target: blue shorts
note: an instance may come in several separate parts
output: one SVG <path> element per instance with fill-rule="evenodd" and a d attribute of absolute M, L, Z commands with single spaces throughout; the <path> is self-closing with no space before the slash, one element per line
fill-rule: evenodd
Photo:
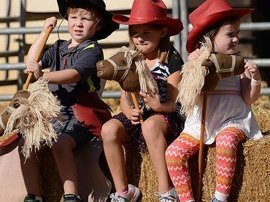
<path fill-rule="evenodd" d="M 69 119 L 64 121 L 60 121 L 58 120 L 53 123 L 53 128 L 54 126 L 55 131 L 58 135 L 65 134 L 70 135 L 75 141 L 77 146 L 90 142 L 95 136 L 91 134 L 90 135 L 89 129 L 84 126 L 83 124 L 79 123 L 75 117 L 73 117 Z"/>

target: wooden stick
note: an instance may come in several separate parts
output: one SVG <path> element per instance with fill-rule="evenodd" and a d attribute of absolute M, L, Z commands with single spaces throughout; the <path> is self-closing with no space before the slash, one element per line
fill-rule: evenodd
<path fill-rule="evenodd" d="M 201 201 L 201 197 L 202 181 L 202 173 L 203 155 L 204 142 L 205 124 L 206 113 L 207 103 L 207 93 L 204 93 L 203 96 L 203 104 L 201 122 L 201 127 L 200 140 L 200 144 L 198 160 L 198 175 L 199 179 L 198 182 L 198 201 Z"/>
<path fill-rule="evenodd" d="M 138 101 L 135 93 L 131 92 L 131 95 L 132 99 L 135 109 L 140 110 L 139 107 Z M 140 123 L 143 124 L 143 120 L 141 116 L 140 119 Z"/>
<path fill-rule="evenodd" d="M 38 61 L 45 46 L 49 36 L 53 29 L 53 28 L 51 25 L 45 32 L 44 38 L 42 40 L 40 45 L 37 49 L 35 53 L 37 53 L 34 56 L 34 60 L 37 61 Z M 24 85 L 23 84 L 23 89 L 26 90 L 28 88 L 32 78 L 33 74 L 31 71 L 30 73 L 28 73 L 27 79 Z"/>

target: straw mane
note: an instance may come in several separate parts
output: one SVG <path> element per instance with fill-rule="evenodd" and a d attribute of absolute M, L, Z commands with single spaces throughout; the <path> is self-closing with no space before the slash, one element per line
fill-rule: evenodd
<path fill-rule="evenodd" d="M 60 112 L 60 104 L 55 96 L 48 90 L 47 81 L 39 80 L 29 85 L 28 91 L 31 93 L 30 94 L 29 98 L 16 109 L 10 106 L 9 105 L 8 109 L 11 113 L 4 133 L 2 138 L 5 138 L 5 136 L 15 132 L 20 132 L 24 139 L 24 145 L 22 149 L 23 154 L 27 158 L 32 150 L 32 149 L 37 150 L 44 144 L 52 146 L 53 141 L 57 140 L 57 135 L 54 130 L 52 126 L 51 121 L 59 116 Z"/>
<path fill-rule="evenodd" d="M 144 59 L 143 55 L 138 51 L 132 50 L 124 46 L 114 52 L 116 53 L 106 60 L 101 61 L 97 63 L 97 75 L 101 78 L 109 80 L 113 80 L 117 81 L 121 85 L 122 89 L 128 92 L 135 92 L 139 90 L 145 92 L 149 92 L 158 93 L 158 87 L 156 82 L 153 78 L 150 70 L 147 66 Z M 121 64 L 125 62 L 125 65 Z"/>
<path fill-rule="evenodd" d="M 181 104 L 181 112 L 185 114 L 186 115 L 190 115 L 192 111 L 194 106 L 198 103 L 200 94 L 204 85 L 205 81 L 205 76 L 206 76 L 208 72 L 208 68 L 202 65 L 205 60 L 209 58 L 212 51 L 212 46 L 211 42 L 209 38 L 204 38 L 206 39 L 206 43 L 204 43 L 200 49 L 200 53 L 201 53 L 199 57 L 193 60 L 191 60 L 184 64 L 184 65 L 181 72 L 182 76 L 182 78 L 178 86 L 179 93 L 178 94 L 177 99 Z"/>

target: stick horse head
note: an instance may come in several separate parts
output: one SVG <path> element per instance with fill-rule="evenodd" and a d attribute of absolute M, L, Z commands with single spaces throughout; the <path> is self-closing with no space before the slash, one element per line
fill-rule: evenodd
<path fill-rule="evenodd" d="M 206 42 L 200 49 L 200 55 L 197 59 L 188 61 L 189 62 L 185 63 L 181 72 L 182 76 L 181 82 L 179 84 L 178 88 L 179 92 L 177 100 L 181 103 L 182 108 L 182 112 L 188 115 L 196 104 L 201 93 L 213 91 L 217 85 L 220 79 L 231 76 L 236 75 L 242 74 L 245 70 L 244 64 L 245 66 L 244 58 L 239 55 L 231 55 L 219 53 L 212 53 L 212 46 L 209 38 L 206 38 Z"/>
<path fill-rule="evenodd" d="M 105 60 L 99 61 L 96 66 L 97 66 L 97 75 L 101 78 L 107 80 L 114 80 L 118 82 L 123 90 L 129 92 L 136 92 L 140 91 L 147 92 L 158 92 L 157 84 L 153 78 L 149 69 L 146 65 L 144 59 L 142 55 L 139 51 L 135 51 L 123 46 L 115 52 L 116 53 L 109 58 Z"/>

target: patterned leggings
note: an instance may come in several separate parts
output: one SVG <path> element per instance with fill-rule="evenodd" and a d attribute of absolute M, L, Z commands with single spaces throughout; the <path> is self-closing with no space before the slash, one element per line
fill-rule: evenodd
<path fill-rule="evenodd" d="M 191 185 L 191 181 L 188 169 L 188 161 L 189 157 L 195 154 L 199 151 L 199 140 L 196 139 L 187 134 L 183 133 L 166 149 L 166 161 L 169 173 L 172 181 L 179 196 L 181 202 L 194 201 Z M 216 190 L 215 194 L 218 194 L 220 199 L 218 200 L 225 200 L 229 196 L 231 185 L 233 178 L 235 170 L 236 164 L 236 155 L 237 147 L 238 143 L 245 139 L 245 135 L 241 130 L 231 127 L 223 130 L 217 135 L 216 140 Z"/>

